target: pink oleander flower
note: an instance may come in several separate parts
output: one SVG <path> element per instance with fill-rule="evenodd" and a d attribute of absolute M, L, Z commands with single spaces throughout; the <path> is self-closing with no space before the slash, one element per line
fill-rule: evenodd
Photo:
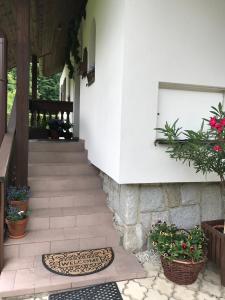
<path fill-rule="evenodd" d="M 213 150 L 217 152 L 221 152 L 222 151 L 222 147 L 219 145 L 215 145 L 213 148 Z"/>
<path fill-rule="evenodd" d="M 216 123 L 214 127 L 215 128 L 217 129 L 218 133 L 221 133 L 223 130 L 223 125 L 220 124 L 222 123 Z"/>
<path fill-rule="evenodd" d="M 222 126 L 225 126 L 225 118 L 221 120 L 220 123 Z"/>
<path fill-rule="evenodd" d="M 209 123 L 211 127 L 215 128 L 215 126 L 217 122 L 216 118 L 215 117 L 211 117 Z"/>

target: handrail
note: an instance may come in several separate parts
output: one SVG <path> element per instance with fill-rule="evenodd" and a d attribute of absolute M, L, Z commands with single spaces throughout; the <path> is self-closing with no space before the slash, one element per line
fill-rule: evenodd
<path fill-rule="evenodd" d="M 16 126 L 16 102 L 14 99 L 14 102 L 9 121 L 8 123 L 7 132 L 4 136 L 3 141 L 0 147 L 0 182 L 5 182 L 7 175 L 10 162 L 10 159 L 13 146 L 15 132 Z"/>
<path fill-rule="evenodd" d="M 67 113 L 73 112 L 73 102 L 64 101 L 42 100 L 29 100 L 29 110 L 32 111 L 30 112 L 37 111 L 40 113 L 49 113 L 54 114 L 62 111 L 63 112 L 69 112 Z"/>

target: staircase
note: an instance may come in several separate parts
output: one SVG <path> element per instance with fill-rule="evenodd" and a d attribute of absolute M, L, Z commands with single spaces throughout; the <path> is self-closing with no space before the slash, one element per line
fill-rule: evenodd
<path fill-rule="evenodd" d="M 11 239 L 6 240 L 4 247 L 6 261 L 5 268 L 2 273 L 9 272 L 12 277 L 3 288 L 1 286 L 2 274 L 0 280 L 0 297 L 26 294 L 35 293 L 88 285 L 108 281 L 115 281 L 143 277 L 144 273 L 134 256 L 128 254 L 119 246 L 120 238 L 113 226 L 113 214 L 106 205 L 106 195 L 103 191 L 101 181 L 97 169 L 90 164 L 87 158 L 87 153 L 84 148 L 84 142 L 38 141 L 30 141 L 29 148 L 29 183 L 32 194 L 28 204 L 31 210 L 26 236 L 22 239 L 15 240 Z M 112 246 L 115 254 L 114 263 L 104 271 L 92 275 L 79 277 L 64 277 L 48 272 L 41 264 L 41 254 L 54 253 L 66 251 L 91 249 Z M 9 284 L 10 280 L 14 283 Z"/>

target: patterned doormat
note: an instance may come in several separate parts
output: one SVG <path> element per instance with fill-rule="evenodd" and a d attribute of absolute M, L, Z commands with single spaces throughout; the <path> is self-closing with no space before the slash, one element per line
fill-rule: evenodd
<path fill-rule="evenodd" d="M 51 295 L 50 294 L 49 300 L 122 300 L 122 297 L 119 291 L 118 287 L 116 283 L 105 283 L 107 284 L 103 284 L 90 287 L 67 292 L 59 293 Z"/>
<path fill-rule="evenodd" d="M 50 271 L 59 275 L 70 276 L 79 276 L 91 274 L 98 272 L 106 268 L 113 262 L 114 256 L 113 250 L 110 246 L 109 248 L 94 249 L 81 251 L 65 252 L 54 254 L 44 254 L 42 257 L 42 261 L 45 267 Z"/>

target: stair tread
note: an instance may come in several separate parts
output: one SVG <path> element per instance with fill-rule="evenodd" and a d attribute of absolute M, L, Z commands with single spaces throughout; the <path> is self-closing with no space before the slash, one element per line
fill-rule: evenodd
<path fill-rule="evenodd" d="M 94 193 L 97 194 L 106 195 L 104 191 L 100 188 L 94 188 L 96 189 L 80 190 L 74 190 L 56 191 L 36 191 L 32 192 L 31 190 L 31 197 L 34 198 L 45 198 L 62 197 L 71 197 L 76 195 L 80 193 L 89 195 Z"/>
<path fill-rule="evenodd" d="M 82 178 L 87 179 L 88 177 L 93 178 L 99 179 L 100 180 L 98 175 L 94 174 L 81 174 L 77 175 L 45 175 L 30 176 L 29 175 L 28 180 L 42 180 L 46 179 L 51 180 L 70 180 L 68 179 L 74 180 L 79 178 L 80 179 Z"/>
<path fill-rule="evenodd" d="M 44 208 L 36 209 L 32 210 L 32 212 L 30 216 L 30 218 L 37 218 L 56 217 L 75 216 L 82 215 L 103 214 L 101 213 L 112 215 L 112 213 L 109 208 L 105 205 L 106 206 L 102 205 L 101 206 L 87 207 L 88 206 L 72 207 L 50 208 Z"/>
<path fill-rule="evenodd" d="M 29 162 L 28 166 L 57 166 L 86 166 L 93 167 L 94 169 L 94 166 L 90 164 L 87 160 L 87 162 L 76 162 L 78 163 L 74 162 Z"/>
<path fill-rule="evenodd" d="M 52 229 L 36 230 L 28 230 L 26 236 L 20 239 L 15 239 L 7 238 L 4 243 L 5 246 L 27 244 L 40 243 L 56 241 L 72 240 L 76 239 L 102 237 L 106 237 L 111 234 L 115 236 L 115 228 L 110 224 L 105 224 L 104 226 L 102 225 L 80 226 L 78 227 L 64 228 L 57 229 L 57 228 Z"/>

